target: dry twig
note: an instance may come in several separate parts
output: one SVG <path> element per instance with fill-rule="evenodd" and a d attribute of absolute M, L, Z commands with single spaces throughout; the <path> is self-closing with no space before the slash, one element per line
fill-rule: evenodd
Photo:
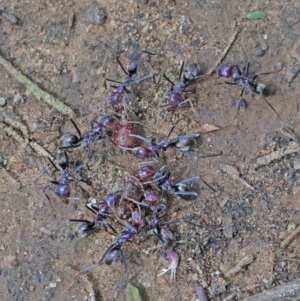
<path fill-rule="evenodd" d="M 298 225 L 298 227 L 287 236 L 281 243 L 281 248 L 284 248 L 288 246 L 296 237 L 296 236 L 300 234 L 300 225 Z"/>
<path fill-rule="evenodd" d="M 3 58 L 0 53 L 0 65 L 2 65 L 17 81 L 25 86 L 28 91 L 32 94 L 39 100 L 43 100 L 48 104 L 59 111 L 60 113 L 65 114 L 69 114 L 73 115 L 74 113 L 72 109 L 56 98 L 43 90 L 34 83 L 19 71 L 13 67 L 11 63 Z"/>
<path fill-rule="evenodd" d="M 242 301 L 295 301 L 299 301 L 300 299 L 300 278 L 297 278 L 297 279 L 293 281 L 286 284 L 280 285 L 271 290 L 265 291 L 261 293 L 242 299 Z"/>
<path fill-rule="evenodd" d="M 246 187 L 252 190 L 256 190 L 253 187 L 240 177 L 240 175 L 236 167 L 230 165 L 222 164 L 221 165 L 221 170 L 230 176 L 235 180 L 237 181 Z"/>
<path fill-rule="evenodd" d="M 261 157 L 257 159 L 255 166 L 255 168 L 266 165 L 270 163 L 275 160 L 281 159 L 282 157 L 296 153 L 300 151 L 300 148 L 299 143 L 292 141 L 292 143 L 291 141 L 287 147 L 288 148 L 280 149 L 272 153 Z"/>
<path fill-rule="evenodd" d="M 255 257 L 255 256 L 251 254 L 252 255 L 247 255 L 239 261 L 238 261 L 236 265 L 230 269 L 226 271 L 223 271 L 225 277 L 230 278 L 232 276 L 233 276 L 239 272 L 245 267 L 254 261 Z"/>

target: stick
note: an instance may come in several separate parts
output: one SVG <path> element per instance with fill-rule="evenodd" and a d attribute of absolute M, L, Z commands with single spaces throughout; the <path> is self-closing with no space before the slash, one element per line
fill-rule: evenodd
<path fill-rule="evenodd" d="M 225 276 L 225 277 L 230 278 L 232 276 L 233 276 L 239 272 L 245 267 L 254 261 L 255 257 L 254 255 L 247 255 L 238 262 L 236 264 L 234 267 L 228 270 L 223 272 Z"/>
<path fill-rule="evenodd" d="M 53 96 L 43 90 L 30 80 L 24 75 L 21 72 L 14 68 L 10 62 L 4 59 L 2 55 L 0 53 L 0 65 L 1 65 L 19 82 L 25 86 L 28 91 L 32 94 L 39 100 L 43 100 L 48 104 L 57 110 L 61 113 L 65 115 L 69 114 L 73 116 L 74 112 L 71 108 L 60 101 Z"/>
<path fill-rule="evenodd" d="M 298 301 L 300 300 L 299 295 L 300 297 L 300 278 L 297 278 L 297 279 L 293 281 L 286 284 L 280 285 L 270 290 L 242 299 L 242 301 L 284 301 L 282 300 L 289 301 Z"/>
<path fill-rule="evenodd" d="M 284 149 L 280 149 L 268 155 L 263 156 L 257 159 L 255 166 L 255 168 L 266 165 L 272 162 L 272 161 L 280 159 L 285 156 L 295 153 L 299 152 L 300 148 L 299 144 L 293 141 L 289 143 L 289 145 Z"/>
<path fill-rule="evenodd" d="M 288 246 L 296 237 L 296 236 L 300 234 L 300 225 L 298 225 L 298 227 L 287 236 L 281 243 L 281 248 L 284 248 Z"/>

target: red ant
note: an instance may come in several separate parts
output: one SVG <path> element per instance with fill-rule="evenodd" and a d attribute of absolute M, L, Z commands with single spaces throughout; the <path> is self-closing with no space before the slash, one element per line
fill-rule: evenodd
<path fill-rule="evenodd" d="M 244 99 L 242 97 L 245 89 L 249 88 L 253 92 L 257 94 L 261 95 L 267 104 L 280 119 L 282 118 L 280 116 L 274 108 L 266 98 L 267 92 L 266 86 L 264 84 L 256 82 L 258 75 L 254 75 L 252 79 L 247 77 L 250 65 L 249 61 L 242 73 L 237 64 L 223 64 L 218 67 L 218 74 L 220 77 L 229 78 L 233 80 L 233 82 L 224 81 L 226 84 L 235 85 L 239 85 L 243 87 L 241 91 L 239 100 L 238 104 L 239 108 L 241 105 L 246 106 Z M 268 74 L 272 72 L 260 73 L 263 74 Z"/>

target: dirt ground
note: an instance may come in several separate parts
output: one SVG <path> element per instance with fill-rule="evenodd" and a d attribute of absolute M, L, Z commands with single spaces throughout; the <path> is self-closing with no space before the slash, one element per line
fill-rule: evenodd
<path fill-rule="evenodd" d="M 197 225 L 181 222 L 164 226 L 174 234 L 175 250 L 181 256 L 175 283 L 170 282 L 170 272 L 158 277 L 170 264 L 161 256 L 159 240 L 147 233 L 137 235 L 123 247 L 129 268 L 128 282 L 139 288 L 144 300 L 202 300 L 197 297 L 195 288 L 200 285 L 204 287 L 208 300 L 246 300 L 250 296 L 299 279 L 300 263 L 299 235 L 300 193 L 299 163 L 300 93 L 299 76 L 288 86 L 286 79 L 292 67 L 300 63 L 289 54 L 300 38 L 300 7 L 298 1 L 166 1 L 59 1 L 31 0 L 9 1 L 0 0 L 0 51 L 2 56 L 16 68 L 46 91 L 69 106 L 75 114 L 64 115 L 27 91 L 4 67 L 0 66 L 1 130 L 0 174 L 1 224 L 0 254 L 1 258 L 0 283 L 0 300 L 125 300 L 124 285 L 117 285 L 124 273 L 121 261 L 109 266 L 102 263 L 84 276 L 78 272 L 98 259 L 115 238 L 102 229 L 85 238 L 76 237 L 77 224 L 68 219 L 92 219 L 92 214 L 84 207 L 92 196 L 99 202 L 108 193 L 121 189 L 125 175 L 134 174 L 140 161 L 108 141 L 93 144 L 93 157 L 88 161 L 86 149 L 74 150 L 69 154 L 72 165 L 85 162 L 84 166 L 73 176 L 78 180 L 71 183 L 72 197 L 80 198 L 66 204 L 50 191 L 46 191 L 52 201 L 47 200 L 42 188 L 59 176 L 44 154 L 31 146 L 36 143 L 55 157 L 61 133 L 74 132 L 70 119 L 72 117 L 82 132 L 87 131 L 93 117 L 110 113 L 109 96 L 112 88 L 104 84 L 106 78 L 121 81 L 126 77 L 114 57 L 123 50 L 120 59 L 126 66 L 126 55 L 138 47 L 156 55 L 143 54 L 147 66 L 151 66 L 155 75 L 155 82 L 147 81 L 134 86 L 137 121 L 143 124 L 143 135 L 147 137 L 164 137 L 175 123 L 174 135 L 192 133 L 205 124 L 217 125 L 220 130 L 202 135 L 195 151 L 198 156 L 223 152 L 220 156 L 194 159 L 169 150 L 164 154 L 175 181 L 199 175 L 215 190 L 210 189 L 200 181 L 196 186 L 199 196 L 196 200 L 186 201 L 178 197 L 172 197 L 164 221 L 186 219 Z M 164 97 L 170 85 L 162 76 L 165 72 L 172 81 L 178 77 L 181 62 L 200 64 L 204 75 L 214 68 L 233 35 L 240 29 L 237 38 L 224 61 L 244 66 L 250 61 L 250 75 L 277 70 L 281 72 L 262 75 L 257 78 L 271 90 L 268 100 L 280 115 L 281 120 L 270 108 L 261 96 L 246 90 L 244 97 L 248 103 L 247 109 L 239 109 L 231 103 L 240 93 L 240 87 L 227 85 L 215 75 L 197 83 L 195 93 L 187 94 L 194 106 L 183 108 L 171 113 L 166 110 Z M 264 19 L 246 19 L 246 13 L 260 9 L 268 14 Z M 295 300 L 279 298 L 270 300 Z"/>

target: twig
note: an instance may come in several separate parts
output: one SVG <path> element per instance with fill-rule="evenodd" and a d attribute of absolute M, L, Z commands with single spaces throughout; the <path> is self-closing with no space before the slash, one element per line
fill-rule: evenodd
<path fill-rule="evenodd" d="M 256 190 L 253 187 L 240 177 L 240 175 L 238 171 L 234 166 L 223 164 L 221 164 L 221 170 L 230 176 L 235 180 L 239 182 L 243 185 L 252 190 Z"/>
<path fill-rule="evenodd" d="M 296 236 L 300 234 L 300 225 L 298 225 L 298 227 L 287 236 L 281 243 L 281 248 L 284 248 L 288 246 L 296 237 Z"/>
<path fill-rule="evenodd" d="M 297 278 L 297 279 L 293 281 L 286 284 L 280 285 L 271 290 L 265 291 L 261 293 L 242 299 L 242 301 L 283 301 L 281 300 L 288 301 L 299 301 L 300 299 L 299 297 L 300 293 L 300 278 Z"/>
<path fill-rule="evenodd" d="M 53 96 L 43 90 L 30 80 L 24 75 L 21 72 L 14 68 L 10 62 L 4 59 L 2 55 L 0 53 L 0 64 L 19 82 L 25 86 L 27 90 L 31 93 L 39 100 L 43 100 L 48 104 L 59 111 L 61 113 L 67 115 L 69 114 L 72 115 L 74 114 L 74 111 L 69 107 Z"/>
<path fill-rule="evenodd" d="M 239 272 L 245 267 L 254 261 L 255 257 L 255 256 L 251 254 L 246 256 L 236 263 L 236 265 L 232 268 L 226 271 L 223 271 L 225 277 L 230 278 L 232 276 L 233 276 Z"/>
<path fill-rule="evenodd" d="M 270 163 L 275 160 L 281 159 L 283 157 L 291 154 L 296 153 L 300 151 L 300 146 L 298 145 L 300 144 L 293 141 L 289 143 L 289 145 L 284 149 L 280 149 L 268 155 L 263 156 L 257 159 L 255 166 L 255 168 L 266 165 Z"/>
<path fill-rule="evenodd" d="M 221 56 L 216 62 L 215 66 L 209 71 L 207 75 L 212 75 L 212 74 L 217 68 L 225 58 L 227 55 L 232 46 L 241 30 L 241 28 L 238 28 L 238 29 L 233 35 L 230 40 L 228 45 L 223 52 Z"/>

